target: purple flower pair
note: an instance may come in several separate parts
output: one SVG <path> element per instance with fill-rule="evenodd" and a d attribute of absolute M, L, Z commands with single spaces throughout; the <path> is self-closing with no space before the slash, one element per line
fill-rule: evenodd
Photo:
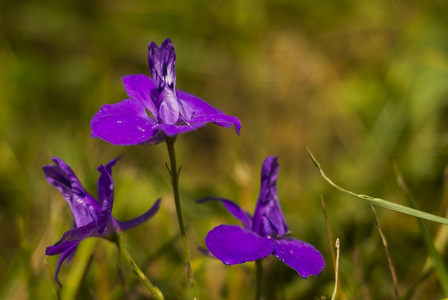
<path fill-rule="evenodd" d="M 153 79 L 143 75 L 131 75 L 123 78 L 124 86 L 129 98 L 116 104 L 104 105 L 91 121 L 91 133 L 93 137 L 99 137 L 113 144 L 123 145 L 146 144 L 156 144 L 161 142 L 165 139 L 200 128 L 211 122 L 224 127 L 234 126 L 238 135 L 241 126 L 240 121 L 235 117 L 227 115 L 198 98 L 185 92 L 176 90 L 175 51 L 170 39 L 166 39 L 159 47 L 154 42 L 150 42 L 148 56 L 149 66 Z M 98 202 L 85 190 L 72 170 L 65 162 L 58 158 L 52 158 L 56 165 L 48 165 L 43 168 L 48 182 L 57 188 L 68 202 L 75 220 L 74 229 L 67 231 L 55 245 L 46 248 L 46 255 L 53 255 L 61 254 L 55 273 L 55 278 L 58 283 L 58 273 L 63 262 L 72 258 L 79 243 L 89 237 L 110 237 L 114 232 L 127 230 L 138 225 L 153 216 L 159 210 L 160 198 L 148 212 L 133 220 L 126 222 L 120 222 L 114 219 L 112 213 L 114 187 L 112 177 L 112 166 L 116 163 L 117 159 L 110 162 L 105 166 L 101 165 L 97 170 L 101 173 L 98 183 Z"/>
<path fill-rule="evenodd" d="M 277 157 L 270 156 L 265 159 L 262 167 L 260 192 L 253 217 L 243 210 L 235 203 L 227 199 L 210 197 L 197 201 L 201 202 L 213 200 L 221 202 L 232 215 L 242 222 L 243 227 L 232 225 L 220 225 L 210 231 L 207 236 L 205 241 L 208 248 L 213 255 L 224 263 L 230 265 L 259 260 L 272 254 L 296 271 L 301 276 L 305 278 L 311 275 L 318 275 L 324 267 L 324 261 L 321 253 L 308 243 L 289 237 L 289 230 L 281 210 L 276 187 L 279 166 L 277 162 Z"/>
<path fill-rule="evenodd" d="M 166 39 L 159 47 L 154 42 L 150 42 L 148 55 L 149 67 L 153 79 L 143 75 L 131 75 L 122 78 L 125 90 L 130 98 L 115 104 L 102 106 L 98 113 L 91 120 L 92 137 L 97 137 L 117 145 L 154 144 L 162 142 L 165 138 L 174 136 L 204 127 L 207 123 L 211 122 L 224 127 L 234 126 L 238 135 L 241 127 L 240 121 L 235 117 L 227 115 L 200 99 L 190 94 L 176 89 L 176 78 L 175 63 L 176 57 L 174 48 L 170 39 Z"/>
<path fill-rule="evenodd" d="M 47 181 L 60 191 L 69 205 L 74 218 L 74 228 L 64 233 L 61 239 L 55 244 L 46 248 L 46 255 L 55 255 L 62 254 L 58 263 L 55 274 L 55 279 L 59 285 L 58 275 L 61 265 L 66 259 L 70 260 L 73 256 L 79 243 L 83 240 L 90 237 L 100 237 L 107 238 L 112 236 L 116 232 L 124 231 L 132 228 L 151 218 L 158 211 L 160 204 L 160 199 L 144 214 L 132 220 L 124 222 L 117 221 L 112 215 L 112 211 L 114 199 L 114 183 L 112 177 L 112 168 L 119 159 L 115 159 L 105 165 L 100 165 L 98 169 L 100 176 L 97 184 L 98 196 L 98 201 L 86 191 L 73 171 L 64 161 L 58 158 L 53 158 L 55 165 L 46 165 L 43 168 Z"/>

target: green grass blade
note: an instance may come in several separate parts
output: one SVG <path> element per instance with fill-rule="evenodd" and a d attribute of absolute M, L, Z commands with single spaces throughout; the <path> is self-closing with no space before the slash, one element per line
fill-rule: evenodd
<path fill-rule="evenodd" d="M 358 194 L 352 192 L 344 189 L 335 184 L 331 179 L 326 176 L 321 167 L 309 149 L 307 148 L 308 153 L 311 159 L 315 165 L 318 169 L 322 177 L 331 185 L 340 191 L 359 199 L 363 200 L 371 204 L 388 209 L 412 216 L 423 219 L 443 224 L 448 226 L 448 219 L 431 214 L 412 208 L 402 205 L 398 204 L 378 198 L 371 197 L 366 195 Z"/>
<path fill-rule="evenodd" d="M 443 260 L 436 248 L 431 235 L 427 226 L 425 222 L 421 219 L 417 218 L 419 228 L 423 236 L 431 259 L 434 267 L 436 271 L 441 285 L 445 295 L 448 295 L 448 272 L 446 268 Z M 416 203 L 399 171 L 395 167 L 396 171 L 397 181 L 400 187 L 405 194 L 410 204 L 414 208 L 416 208 Z"/>

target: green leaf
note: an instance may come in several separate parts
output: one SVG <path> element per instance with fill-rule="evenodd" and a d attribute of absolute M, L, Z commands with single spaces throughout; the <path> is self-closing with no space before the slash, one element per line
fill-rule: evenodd
<path fill-rule="evenodd" d="M 331 179 L 326 176 L 321 167 L 309 149 L 307 148 L 308 153 L 311 159 L 315 165 L 318 169 L 322 177 L 331 185 L 342 192 L 354 197 L 365 201 L 371 204 L 388 209 L 412 216 L 423 219 L 443 224 L 448 226 L 448 219 L 441 217 L 428 213 L 412 208 L 385 200 L 379 198 L 375 198 L 367 195 L 357 194 L 350 191 L 346 190 L 339 186 L 334 183 Z"/>

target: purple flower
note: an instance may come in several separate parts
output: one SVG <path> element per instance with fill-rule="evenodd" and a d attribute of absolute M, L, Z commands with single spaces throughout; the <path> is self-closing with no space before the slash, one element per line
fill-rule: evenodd
<path fill-rule="evenodd" d="M 277 157 L 269 156 L 264 161 L 261 174 L 261 185 L 260 192 L 253 217 L 248 213 L 244 211 L 235 203 L 227 199 L 211 197 L 200 200 L 198 202 L 213 200 L 220 201 L 232 215 L 242 222 L 244 228 L 232 225 L 220 225 L 210 231 L 207 236 L 205 242 L 211 253 L 225 264 L 230 265 L 259 260 L 272 254 L 296 271 L 304 278 L 319 274 L 325 265 L 322 255 L 312 245 L 288 236 L 289 231 L 280 207 L 276 185 L 279 166 L 277 162 Z"/>
<path fill-rule="evenodd" d="M 123 84 L 129 98 L 115 104 L 102 106 L 98 113 L 91 119 L 91 131 L 92 137 L 98 137 L 111 143 L 119 145 L 156 144 L 162 142 L 165 138 L 195 130 L 211 122 L 224 127 L 235 126 L 235 130 L 239 134 L 241 125 L 238 118 L 227 115 L 200 99 L 190 94 L 176 89 L 176 78 L 175 63 L 176 57 L 174 48 L 170 39 L 166 39 L 159 47 L 153 41 L 149 45 L 149 67 L 153 80 L 144 75 L 131 75 L 123 78 Z"/>
<path fill-rule="evenodd" d="M 53 255 L 62 254 L 58 263 L 55 274 L 55 280 L 60 284 L 58 277 L 58 273 L 62 264 L 66 259 L 70 260 L 75 253 L 78 244 L 83 240 L 90 237 L 101 237 L 106 238 L 111 237 L 114 233 L 130 229 L 140 224 L 150 218 L 158 211 L 160 204 L 160 198 L 156 201 L 152 208 L 142 215 L 132 220 L 124 222 L 120 222 L 114 219 L 112 212 L 114 197 L 114 183 L 112 177 L 112 168 L 119 158 L 110 161 L 106 166 L 100 165 L 98 169 L 100 176 L 97 184 L 98 194 L 98 201 L 86 191 L 70 167 L 62 160 L 58 158 L 53 158 L 55 165 L 46 165 L 43 168 L 47 181 L 60 191 L 68 203 L 74 218 L 74 228 L 64 233 L 61 239 L 55 244 L 46 248 L 46 255 Z"/>

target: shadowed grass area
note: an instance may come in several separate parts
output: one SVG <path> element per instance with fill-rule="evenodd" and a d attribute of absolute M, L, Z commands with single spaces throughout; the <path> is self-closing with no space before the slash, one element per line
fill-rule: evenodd
<path fill-rule="evenodd" d="M 320 199 L 324 195 L 329 225 L 333 238 L 340 238 L 339 282 L 343 299 L 393 299 L 395 294 L 384 250 L 370 208 L 360 201 L 354 201 L 331 187 L 322 179 L 307 155 L 307 145 L 334 182 L 352 190 L 408 206 L 408 201 L 396 182 L 393 163 L 398 165 L 419 210 L 445 217 L 448 204 L 445 170 L 448 160 L 448 38 L 447 4 L 442 1 L 378 1 L 367 3 L 352 0 L 340 1 L 241 0 L 221 1 L 64 1 L 46 0 L 42 1 L 8 1 L 0 5 L 0 189 L 0 299 L 45 299 L 57 298 L 44 261 L 54 273 L 57 257 L 44 257 L 45 247 L 55 243 L 73 222 L 68 206 L 58 192 L 46 182 L 41 168 L 54 156 L 62 158 L 72 167 L 88 190 L 95 194 L 98 165 L 118 156 L 122 157 L 113 174 L 116 187 L 114 217 L 125 221 L 146 211 L 157 198 L 163 198 L 160 212 L 149 222 L 124 234 L 123 238 L 135 260 L 153 283 L 163 291 L 166 299 L 186 299 L 188 295 L 169 176 L 164 164 L 168 159 L 164 145 L 120 147 L 90 137 L 90 119 L 103 104 L 118 102 L 126 97 L 120 77 L 131 74 L 149 74 L 147 63 L 147 46 L 150 41 L 161 42 L 170 36 L 176 49 L 177 87 L 196 95 L 229 114 L 239 117 L 242 123 L 241 137 L 230 130 L 211 125 L 177 138 L 178 164 L 182 166 L 180 190 L 197 284 L 202 299 L 250 299 L 254 297 L 255 264 L 228 266 L 204 256 L 196 247 L 203 247 L 207 232 L 221 223 L 230 224 L 235 220 L 220 206 L 195 204 L 194 200 L 209 196 L 220 196 L 235 200 L 247 211 L 253 207 L 257 198 L 261 163 L 267 155 L 278 155 L 280 167 L 278 186 L 282 208 L 293 235 L 316 246 L 325 257 L 326 267 L 320 276 L 304 280 L 272 257 L 264 262 L 264 299 L 295 299 L 332 298 L 335 277 L 327 234 Z M 437 272 L 426 266 L 428 235 L 435 244 L 442 262 L 447 264 L 446 227 L 426 221 L 428 234 L 423 235 L 415 218 L 378 208 L 377 214 L 395 266 L 400 294 L 407 299 L 437 299 L 445 297 Z M 60 278 L 64 286 L 61 295 L 63 299 L 144 299 L 149 295 L 119 259 L 118 251 L 112 243 L 94 239 L 83 242 L 73 260 L 61 269 Z"/>

